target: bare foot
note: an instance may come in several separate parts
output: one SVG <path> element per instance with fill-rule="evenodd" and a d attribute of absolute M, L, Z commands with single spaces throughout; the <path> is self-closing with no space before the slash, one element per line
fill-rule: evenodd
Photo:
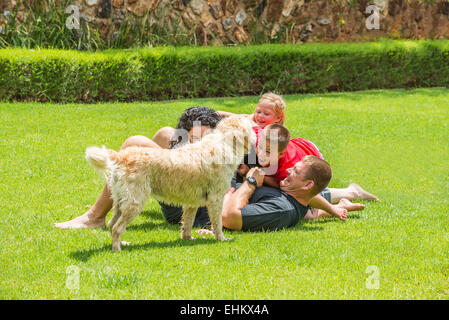
<path fill-rule="evenodd" d="M 105 226 L 105 218 L 100 218 L 100 219 L 92 217 L 90 210 L 82 215 L 75 218 L 69 221 L 64 222 L 60 223 L 54 223 L 54 227 L 61 229 L 71 229 L 92 228 L 104 228 Z"/>
<path fill-rule="evenodd" d="M 341 221 L 345 221 L 347 217 L 348 211 L 347 209 L 342 207 L 338 205 L 335 209 L 334 212 L 334 216 L 335 216 L 341 220 Z"/>
<path fill-rule="evenodd" d="M 366 191 L 359 185 L 355 183 L 351 183 L 348 187 L 351 191 L 355 192 L 356 196 L 355 200 L 356 199 L 361 200 L 368 200 L 377 201 L 375 202 L 381 201 L 376 196 Z"/>
<path fill-rule="evenodd" d="M 348 211 L 359 211 L 364 210 L 365 206 L 364 204 L 358 203 L 353 203 L 347 199 L 341 199 L 337 206 L 341 208 L 345 209 Z"/>

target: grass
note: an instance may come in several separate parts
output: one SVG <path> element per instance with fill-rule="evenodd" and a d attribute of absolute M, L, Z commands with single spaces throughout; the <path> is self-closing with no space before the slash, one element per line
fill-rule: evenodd
<path fill-rule="evenodd" d="M 351 214 L 346 223 L 333 219 L 299 223 L 296 227 L 276 232 L 259 233 L 225 232 L 225 236 L 234 237 L 234 242 L 218 243 L 210 237 L 189 242 L 180 240 L 179 226 L 165 223 L 157 202 L 150 200 L 141 215 L 130 224 L 122 239 L 133 243 L 120 254 L 112 254 L 110 236 L 107 230 L 61 230 L 53 228 L 53 223 L 67 220 L 84 213 L 100 193 L 103 183 L 82 157 L 88 145 L 104 145 L 117 149 L 128 136 L 140 134 L 150 137 L 162 126 L 174 126 L 185 107 L 201 105 L 234 112 L 252 112 L 257 97 L 206 99 L 150 103 L 79 105 L 20 103 L 0 103 L 0 268 L 0 299 L 449 299 L 448 230 L 449 147 L 447 136 L 449 120 L 449 89 L 422 89 L 417 90 L 386 90 L 316 95 L 287 95 L 287 124 L 294 137 L 304 137 L 316 143 L 333 168 L 332 187 L 344 187 L 355 181 L 382 199 L 381 203 L 367 203 L 365 211 Z M 370 266 L 377 268 L 379 289 L 368 289 L 374 275 Z M 74 281 L 79 271 L 79 290 Z"/>

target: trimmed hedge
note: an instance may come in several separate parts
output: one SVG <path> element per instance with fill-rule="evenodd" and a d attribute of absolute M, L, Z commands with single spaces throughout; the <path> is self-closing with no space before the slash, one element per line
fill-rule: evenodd
<path fill-rule="evenodd" d="M 167 47 L 129 50 L 110 50 L 98 52 L 85 52 L 47 49 L 35 50 L 9 48 L 0 50 L 0 101 L 29 100 L 60 102 L 133 101 L 163 100 L 190 97 L 209 97 L 259 94 L 266 91 L 275 91 L 283 94 L 302 93 L 317 93 L 333 91 L 347 91 L 371 89 L 449 86 L 449 41 L 420 40 L 416 41 L 387 41 L 363 43 L 316 44 L 296 45 L 270 45 L 231 47 Z"/>

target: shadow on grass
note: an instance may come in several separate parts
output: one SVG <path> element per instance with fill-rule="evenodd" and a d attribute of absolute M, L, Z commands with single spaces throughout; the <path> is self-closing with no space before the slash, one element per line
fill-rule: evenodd
<path fill-rule="evenodd" d="M 133 231 L 143 231 L 148 232 L 155 229 L 161 229 L 176 230 L 180 230 L 180 224 L 169 224 L 166 222 L 162 223 L 149 221 L 150 222 L 146 222 L 139 224 L 129 225 L 126 229 L 126 230 Z"/>
<path fill-rule="evenodd" d="M 168 223 L 163 217 L 161 212 L 157 210 L 150 210 L 148 211 L 142 211 L 141 215 L 146 217 L 149 221 L 139 224 L 134 225 L 130 225 L 125 229 L 130 230 L 138 230 L 149 231 L 155 229 L 159 229 L 180 230 L 180 224 L 176 224 Z"/>
<path fill-rule="evenodd" d="M 157 220 L 161 221 L 165 221 L 165 220 L 161 211 L 162 210 L 146 210 L 140 214 L 152 220 L 158 221 Z"/>
<path fill-rule="evenodd" d="M 331 217 L 327 218 L 323 218 L 312 220 L 303 220 L 297 227 L 301 224 L 309 225 L 313 225 L 317 224 L 320 225 L 330 223 L 343 223 L 338 218 L 334 217 Z M 346 221 L 351 220 L 355 220 L 362 219 L 361 213 L 358 214 L 352 213 L 350 214 L 349 214 Z"/>
<path fill-rule="evenodd" d="M 321 226 L 316 225 L 315 223 L 311 223 L 308 221 L 301 221 L 303 222 L 299 222 L 294 228 L 296 230 L 298 230 L 302 232 L 307 231 L 305 232 L 321 231 L 325 229 Z"/>
<path fill-rule="evenodd" d="M 179 239 L 175 240 L 165 241 L 153 241 L 145 243 L 137 244 L 132 244 L 124 246 L 120 246 L 123 252 L 130 252 L 136 250 L 150 250 L 156 248 L 189 247 L 199 245 L 208 245 L 215 244 L 218 242 L 214 237 L 209 239 L 196 239 L 191 241 Z M 69 254 L 70 257 L 81 262 L 87 262 L 92 256 L 102 252 L 109 252 L 113 255 L 112 248 L 112 244 L 110 243 L 99 248 L 78 250 L 73 252 Z M 120 252 L 116 252 L 118 253 L 113 254 L 120 254 Z"/>
<path fill-rule="evenodd" d="M 192 241 L 179 239 L 168 241 L 155 241 L 139 244 L 132 244 L 124 246 L 121 246 L 122 251 L 146 250 L 156 248 L 185 247 L 217 243 L 216 238 L 204 239 L 200 239 L 198 238 Z M 140 213 L 151 221 L 127 226 L 126 230 L 129 231 L 133 230 L 136 231 L 150 231 L 156 229 L 166 229 L 180 232 L 180 224 L 170 224 L 165 221 L 160 211 L 156 210 L 147 210 Z M 92 256 L 102 252 L 112 252 L 112 242 L 99 248 L 78 250 L 69 254 L 70 257 L 79 261 L 85 262 L 89 260 Z M 104 232 L 109 232 L 108 228 L 104 228 Z"/>

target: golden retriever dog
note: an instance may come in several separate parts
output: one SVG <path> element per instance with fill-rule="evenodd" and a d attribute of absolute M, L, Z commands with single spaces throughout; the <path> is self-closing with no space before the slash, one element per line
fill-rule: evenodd
<path fill-rule="evenodd" d="M 231 116 L 220 121 L 215 130 L 203 137 L 200 141 L 174 149 L 169 149 L 130 147 L 118 152 L 109 149 L 96 147 L 89 147 L 86 151 L 86 159 L 99 173 L 105 175 L 107 180 L 113 202 L 114 215 L 108 224 L 112 237 L 112 251 L 121 251 L 121 237 L 126 227 L 141 211 L 150 196 L 165 203 L 183 206 L 183 212 L 181 233 L 182 239 L 192 239 L 191 231 L 198 207 L 207 206 L 212 228 L 216 239 L 222 241 L 228 240 L 224 237 L 222 230 L 222 218 L 221 214 L 224 195 L 229 186 L 234 172 L 251 145 L 255 144 L 256 136 L 252 129 L 254 123 L 245 117 L 237 116 Z"/>

